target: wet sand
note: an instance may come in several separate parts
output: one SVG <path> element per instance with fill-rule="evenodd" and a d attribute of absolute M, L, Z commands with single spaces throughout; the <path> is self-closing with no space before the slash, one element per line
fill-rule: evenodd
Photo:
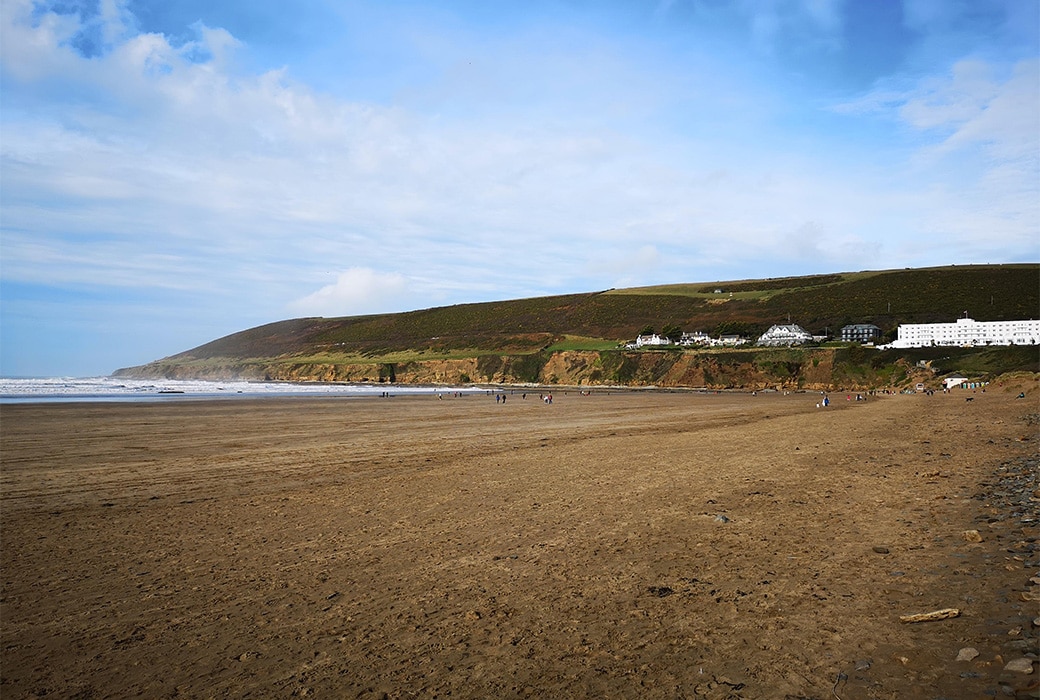
<path fill-rule="evenodd" d="M 1036 464 L 1036 383 L 985 392 L 883 397 L 858 403 L 833 394 L 831 407 L 817 410 L 813 394 L 710 395 L 643 392 L 592 395 L 555 391 L 552 406 L 518 392 L 501 405 L 489 397 L 223 400 L 136 404 L 5 405 L 0 410 L 0 620 L 0 697 L 187 697 L 540 698 L 962 698 L 1034 693 L 1036 675 L 1003 670 L 1036 645 L 1037 522 L 1007 514 L 994 494 L 1010 464 Z M 903 625 L 900 615 L 957 607 L 959 618 Z M 964 646 L 979 650 L 972 661 L 955 661 Z M 979 529 L 981 543 L 961 535 Z"/>

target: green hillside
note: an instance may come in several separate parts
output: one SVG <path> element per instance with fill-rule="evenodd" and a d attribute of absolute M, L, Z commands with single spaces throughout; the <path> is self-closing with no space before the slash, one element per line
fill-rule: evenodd
<path fill-rule="evenodd" d="M 900 323 L 950 321 L 965 314 L 980 321 L 1031 318 L 1040 313 L 1040 265 L 1002 265 L 957 267 L 666 286 L 449 306 L 403 313 L 337 318 L 312 318 L 283 321 L 236 333 L 178 355 L 192 358 L 228 357 L 250 358 L 319 353 L 377 355 L 421 350 L 452 355 L 460 351 L 534 352 L 570 335 L 588 339 L 594 349 L 597 340 L 615 342 L 633 338 L 646 326 L 678 325 L 682 330 L 715 333 L 725 329 L 755 335 L 789 319 L 815 334 L 835 334 L 845 324 L 871 322 L 890 332 Z"/>
<path fill-rule="evenodd" d="M 659 331 L 668 326 L 715 335 L 725 332 L 755 337 L 775 323 L 795 322 L 815 335 L 837 335 L 842 325 L 873 322 L 893 338 L 899 323 L 951 321 L 966 314 L 979 321 L 1037 318 L 1040 313 L 1040 264 L 969 266 L 834 274 L 784 278 L 706 282 L 447 306 L 403 313 L 334 318 L 292 319 L 245 330 L 142 367 L 119 371 L 123 374 L 166 376 L 351 379 L 357 365 L 378 365 L 382 368 L 370 379 L 384 381 L 405 373 L 404 368 L 415 362 L 475 360 L 473 381 L 514 377 L 522 366 L 522 376 L 537 376 L 556 353 L 587 351 L 605 353 L 649 327 Z M 617 362 L 602 354 L 599 361 Z"/>

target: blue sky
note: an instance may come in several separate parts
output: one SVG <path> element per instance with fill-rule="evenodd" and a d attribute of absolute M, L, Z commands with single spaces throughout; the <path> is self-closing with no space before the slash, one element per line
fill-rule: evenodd
<path fill-rule="evenodd" d="M 351 315 L 629 286 L 968 263 L 1036 262 L 1040 257 L 1040 71 L 1040 4 L 1032 0 L 724 0 L 468 2 L 209 0 L 4 1 L 0 15 L 0 375 L 97 375 L 173 354 L 237 330 L 291 317 Z"/>

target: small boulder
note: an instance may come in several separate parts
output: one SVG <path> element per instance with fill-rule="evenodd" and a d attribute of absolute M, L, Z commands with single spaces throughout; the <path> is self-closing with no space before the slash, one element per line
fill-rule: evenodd
<path fill-rule="evenodd" d="M 1004 667 L 1005 671 L 1027 674 L 1031 674 L 1033 671 L 1033 661 L 1028 658 L 1018 658 L 1007 663 Z"/>
<path fill-rule="evenodd" d="M 976 649 L 972 647 L 965 647 L 960 650 L 956 658 L 957 661 L 971 661 L 980 655 L 980 652 Z"/>
<path fill-rule="evenodd" d="M 965 541 L 973 543 L 979 543 L 983 541 L 982 537 L 978 530 L 967 530 L 962 532 L 962 537 Z"/>

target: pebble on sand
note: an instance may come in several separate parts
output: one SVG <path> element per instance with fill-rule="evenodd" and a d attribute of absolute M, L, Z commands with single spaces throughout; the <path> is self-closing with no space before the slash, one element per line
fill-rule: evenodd
<path fill-rule="evenodd" d="M 965 647 L 960 650 L 956 658 L 957 661 L 970 661 L 979 656 L 980 652 L 973 647 Z"/>
<path fill-rule="evenodd" d="M 1004 668 L 1005 671 L 1016 672 L 1026 674 L 1031 674 L 1033 671 L 1033 663 L 1031 659 L 1027 658 L 1020 658 L 1011 661 L 1006 664 Z"/>
<path fill-rule="evenodd" d="M 967 530 L 962 532 L 962 537 L 965 541 L 974 543 L 978 543 L 983 541 L 982 537 L 978 530 Z"/>

